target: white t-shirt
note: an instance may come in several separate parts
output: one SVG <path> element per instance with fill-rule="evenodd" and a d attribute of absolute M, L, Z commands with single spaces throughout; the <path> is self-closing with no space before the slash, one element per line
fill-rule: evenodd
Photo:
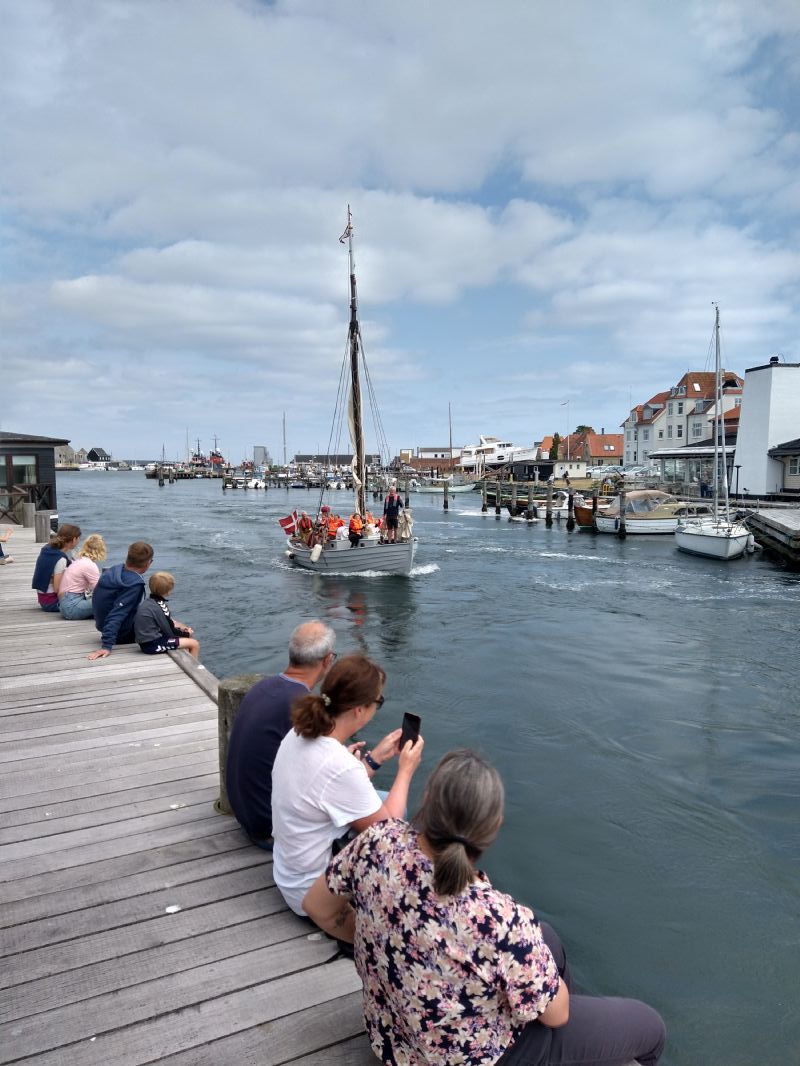
<path fill-rule="evenodd" d="M 369 816 L 380 809 L 382 800 L 373 787 L 364 767 L 338 740 L 330 737 L 302 738 L 292 729 L 282 741 L 274 763 L 272 779 L 273 873 L 276 884 L 287 903 L 294 912 L 303 916 L 302 899 L 308 889 L 326 868 L 331 856 L 331 845 L 353 821 Z"/>

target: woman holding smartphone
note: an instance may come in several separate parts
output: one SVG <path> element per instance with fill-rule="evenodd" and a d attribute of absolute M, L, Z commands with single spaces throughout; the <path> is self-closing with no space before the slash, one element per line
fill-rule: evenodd
<path fill-rule="evenodd" d="M 334 841 L 350 830 L 360 833 L 370 825 L 391 818 L 402 818 L 407 805 L 409 785 L 420 761 L 424 743 L 422 737 L 400 750 L 401 729 L 389 733 L 371 751 L 361 756 L 362 742 L 346 746 L 354 734 L 370 722 L 384 702 L 385 671 L 363 655 L 349 655 L 333 665 L 322 682 L 320 695 L 308 694 L 293 704 L 292 728 L 282 742 L 274 763 L 272 780 L 273 876 L 282 896 L 294 912 L 303 915 L 302 898 L 330 861 Z M 370 779 L 383 763 L 398 755 L 398 763 L 394 784 L 384 800 L 374 788 Z"/>

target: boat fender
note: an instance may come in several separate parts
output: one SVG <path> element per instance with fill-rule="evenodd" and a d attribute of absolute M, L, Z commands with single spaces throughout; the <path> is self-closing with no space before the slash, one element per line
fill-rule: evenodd
<path fill-rule="evenodd" d="M 614 527 L 615 531 L 618 531 L 619 529 L 620 522 L 619 518 L 616 518 L 614 523 Z"/>
<path fill-rule="evenodd" d="M 294 559 L 295 557 L 294 553 L 287 549 L 285 553 L 286 557 L 290 559 Z"/>
<path fill-rule="evenodd" d="M 751 532 L 747 538 L 746 547 L 747 552 L 751 554 L 755 552 L 756 544 L 754 535 Z"/>
<path fill-rule="evenodd" d="M 319 561 L 323 548 L 322 544 L 315 545 L 310 554 L 310 560 L 313 564 Z"/>

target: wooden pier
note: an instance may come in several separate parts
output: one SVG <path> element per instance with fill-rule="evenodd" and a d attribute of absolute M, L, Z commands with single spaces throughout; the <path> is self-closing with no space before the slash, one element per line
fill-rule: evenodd
<path fill-rule="evenodd" d="M 185 652 L 151 659 L 134 647 L 117 648 L 109 658 L 90 662 L 86 656 L 100 644 L 92 622 L 69 622 L 39 609 L 30 582 L 37 550 L 32 529 L 17 527 L 5 550 L 16 562 L 0 567 L 0 927 L 0 1062 L 41 1066 L 166 1063 L 172 1066 L 224 1066 L 241 1063 L 364 1066 L 375 1061 L 363 1031 L 360 984 L 351 961 L 337 958 L 334 944 L 288 911 L 272 881 L 270 856 L 251 845 L 233 820 L 214 812 L 218 792 L 217 713 L 214 677 L 206 672 L 203 687 L 181 667 Z"/>

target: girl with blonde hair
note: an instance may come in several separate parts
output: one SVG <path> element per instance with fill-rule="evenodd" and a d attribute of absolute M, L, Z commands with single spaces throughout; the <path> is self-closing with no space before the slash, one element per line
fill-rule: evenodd
<path fill-rule="evenodd" d="M 107 553 L 105 543 L 101 535 L 95 533 L 88 536 L 77 553 L 77 557 L 64 573 L 61 579 L 57 593 L 59 610 L 64 620 L 85 620 L 93 618 L 92 593 L 100 577 L 101 572 L 98 564 L 106 558 Z"/>

